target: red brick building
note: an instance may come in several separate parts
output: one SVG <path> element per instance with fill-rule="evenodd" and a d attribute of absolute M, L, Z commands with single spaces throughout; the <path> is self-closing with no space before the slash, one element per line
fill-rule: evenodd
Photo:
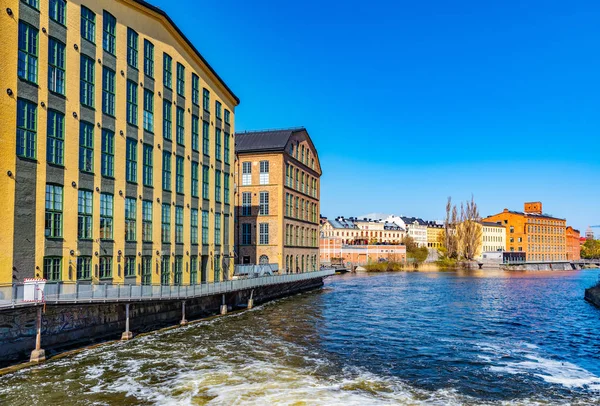
<path fill-rule="evenodd" d="M 566 226 L 566 242 L 567 260 L 573 261 L 581 259 L 580 254 L 581 247 L 580 240 L 581 236 L 579 230 L 574 229 L 572 226 Z"/>
<path fill-rule="evenodd" d="M 403 245 L 344 245 L 341 238 L 322 237 L 320 240 L 320 256 L 321 264 L 329 265 L 336 259 L 342 258 L 344 264 L 351 263 L 355 265 L 361 265 L 383 261 L 398 262 L 406 262 L 406 247 Z"/>

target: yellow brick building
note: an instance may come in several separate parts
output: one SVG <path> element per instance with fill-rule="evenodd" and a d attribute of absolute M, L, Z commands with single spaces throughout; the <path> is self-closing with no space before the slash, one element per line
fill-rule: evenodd
<path fill-rule="evenodd" d="M 3 130 L 0 146 L 0 193 L 3 197 L 0 237 L 0 283 L 8 283 L 30 277 L 44 277 L 52 281 L 163 284 L 185 284 L 222 279 L 231 273 L 233 250 L 233 157 L 234 110 L 240 101 L 164 12 L 140 0 L 77 0 L 71 1 L 5 0 L 0 17 L 0 35 L 5 44 L 0 66 L 3 89 L 0 99 L 0 114 Z"/>
<path fill-rule="evenodd" d="M 321 169 L 316 148 L 305 128 L 247 132 L 236 134 L 236 248 L 239 264 L 277 264 L 280 272 L 293 273 L 311 271 L 319 268 L 319 251 L 320 183 Z"/>
<path fill-rule="evenodd" d="M 444 229 L 444 225 L 440 224 L 433 221 L 428 221 L 426 225 L 427 225 L 427 247 L 429 248 L 438 249 L 442 248 L 443 242 Z"/>

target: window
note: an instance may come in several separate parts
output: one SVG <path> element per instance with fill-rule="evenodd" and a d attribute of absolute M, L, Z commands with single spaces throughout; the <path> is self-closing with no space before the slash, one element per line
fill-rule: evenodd
<path fill-rule="evenodd" d="M 192 73 L 192 103 L 196 105 L 199 105 L 199 77 L 194 73 Z"/>
<path fill-rule="evenodd" d="M 54 110 L 48 110 L 47 119 L 48 117 L 47 126 L 47 161 L 52 164 L 59 165 L 64 165 L 64 115 Z"/>
<path fill-rule="evenodd" d="M 143 126 L 144 130 L 153 133 L 153 109 L 154 105 L 153 98 L 153 94 L 149 89 L 144 89 L 144 107 Z"/>
<path fill-rule="evenodd" d="M 84 172 L 93 172 L 93 151 L 94 125 L 83 121 L 80 121 L 80 141 L 79 164 L 79 169 Z"/>
<path fill-rule="evenodd" d="M 22 99 L 18 99 L 17 104 L 17 145 L 16 152 L 18 156 L 34 159 L 36 158 L 37 119 L 37 108 L 36 104 L 26 101 Z"/>
<path fill-rule="evenodd" d="M 129 80 L 127 82 L 127 111 L 126 118 L 128 123 L 137 126 L 138 122 L 137 120 L 138 116 L 138 86 L 136 82 Z"/>
<path fill-rule="evenodd" d="M 107 240 L 112 240 L 113 236 L 113 194 L 102 193 L 100 196 L 100 238 Z"/>
<path fill-rule="evenodd" d="M 207 165 L 203 165 L 203 183 L 202 187 L 203 187 L 202 191 L 202 195 L 203 199 L 209 199 L 209 168 Z"/>
<path fill-rule="evenodd" d="M 92 239 L 92 209 L 93 207 L 92 192 L 87 190 L 78 190 L 78 239 Z"/>
<path fill-rule="evenodd" d="M 259 180 L 261 185 L 264 185 L 269 184 L 269 161 L 260 161 L 260 178 Z"/>
<path fill-rule="evenodd" d="M 129 197 L 125 199 L 125 240 L 129 242 L 136 242 L 136 223 L 137 201 L 135 198 L 129 198 Z"/>
<path fill-rule="evenodd" d="M 247 223 L 243 223 L 242 226 L 242 240 L 241 244 L 244 245 L 250 245 L 251 243 L 251 224 Z"/>
<path fill-rule="evenodd" d="M 196 162 L 192 162 L 191 167 L 191 193 L 192 197 L 198 197 L 199 185 L 199 164 Z"/>
<path fill-rule="evenodd" d="M 210 145 L 209 140 L 209 124 L 207 121 L 203 121 L 203 154 L 207 156 L 209 156 L 209 149 Z"/>
<path fill-rule="evenodd" d="M 267 223 L 260 223 L 259 226 L 259 233 L 260 231 L 259 240 L 259 244 L 264 245 L 269 244 L 269 224 Z"/>
<path fill-rule="evenodd" d="M 216 118 L 220 120 L 222 119 L 222 105 L 219 101 L 215 101 L 215 108 Z"/>
<path fill-rule="evenodd" d="M 192 150 L 195 151 L 199 151 L 199 119 L 196 115 L 192 115 L 191 128 L 192 126 Z"/>
<path fill-rule="evenodd" d="M 202 213 L 202 241 L 203 245 L 208 245 L 208 241 L 209 229 L 208 227 L 209 215 L 208 211 L 203 210 Z"/>
<path fill-rule="evenodd" d="M 185 97 L 185 68 L 181 63 L 177 63 L 177 92 L 179 96 Z"/>
<path fill-rule="evenodd" d="M 152 146 L 144 144 L 143 149 L 143 182 L 144 186 L 148 186 L 151 187 L 153 183 L 153 151 Z"/>
<path fill-rule="evenodd" d="M 49 40 L 49 50 L 48 61 L 49 65 L 48 76 L 48 87 L 50 91 L 63 95 L 65 94 L 65 45 L 51 37 Z"/>
<path fill-rule="evenodd" d="M 185 140 L 184 121 L 184 113 L 185 113 L 184 109 L 178 106 L 176 109 L 176 140 L 178 144 L 183 145 L 184 145 Z"/>
<path fill-rule="evenodd" d="M 216 128 L 215 133 L 215 156 L 216 160 L 221 160 L 221 130 L 222 129 Z"/>
<path fill-rule="evenodd" d="M 225 164 L 230 164 L 230 134 L 226 132 L 224 134 L 224 160 Z"/>
<path fill-rule="evenodd" d="M 163 190 L 171 191 L 171 174 L 172 170 L 171 159 L 171 151 L 163 151 L 162 172 L 162 184 Z"/>
<path fill-rule="evenodd" d="M 240 213 L 244 216 L 248 216 L 251 215 L 252 196 L 252 192 L 243 192 L 242 195 L 242 213 Z"/>
<path fill-rule="evenodd" d="M 196 285 L 198 282 L 198 257 L 196 256 L 191 256 L 190 259 L 190 285 Z"/>
<path fill-rule="evenodd" d="M 144 72 L 147 77 L 154 78 L 154 45 L 146 39 L 144 41 Z"/>
<path fill-rule="evenodd" d="M 115 72 L 109 68 L 103 67 L 103 76 L 102 109 L 103 113 L 113 116 L 115 115 Z"/>
<path fill-rule="evenodd" d="M 176 256 L 174 262 L 174 285 L 181 285 L 183 281 L 182 282 L 183 274 L 183 257 L 181 256 Z"/>
<path fill-rule="evenodd" d="M 176 192 L 180 194 L 184 194 L 184 157 L 178 156 L 176 158 Z"/>
<path fill-rule="evenodd" d="M 214 280 L 215 282 L 219 282 L 220 280 L 221 262 L 220 264 L 220 255 L 215 255 L 214 260 Z"/>
<path fill-rule="evenodd" d="M 166 255 L 162 257 L 161 266 L 161 285 L 170 285 L 170 256 Z"/>
<path fill-rule="evenodd" d="M 183 206 L 176 206 L 175 211 L 175 226 L 176 224 L 175 233 L 175 242 L 178 244 L 183 244 L 183 227 L 184 221 L 183 216 L 184 218 L 183 211 Z"/>
<path fill-rule="evenodd" d="M 125 257 L 124 268 L 124 276 L 127 277 L 135 277 L 136 275 L 136 257 L 134 256 L 127 256 Z"/>
<path fill-rule="evenodd" d="M 163 102 L 163 138 L 166 140 L 172 140 L 172 108 L 171 101 L 165 99 Z"/>
<path fill-rule="evenodd" d="M 46 280 L 51 281 L 61 281 L 62 261 L 62 257 L 44 257 L 44 267 L 43 276 Z"/>
<path fill-rule="evenodd" d="M 225 204 L 229 204 L 230 203 L 229 194 L 229 187 L 230 183 L 229 182 L 230 180 L 229 175 L 228 173 L 224 173 L 224 202 Z"/>
<path fill-rule="evenodd" d="M 26 80 L 30 82 L 37 83 L 38 55 L 38 30 L 31 26 L 21 21 L 19 23 L 19 29 L 18 46 L 19 50 L 18 57 L 18 74 L 19 78 Z"/>
<path fill-rule="evenodd" d="M 137 183 L 137 141 L 131 138 L 127 138 L 126 143 L 126 181 L 128 182 Z"/>
<path fill-rule="evenodd" d="M 191 209 L 190 218 L 190 238 L 191 244 L 198 244 L 198 209 Z"/>
<path fill-rule="evenodd" d="M 92 108 L 94 107 L 94 82 L 95 70 L 94 60 L 84 55 L 81 55 L 80 64 L 80 102 L 85 106 Z"/>
<path fill-rule="evenodd" d="M 269 213 L 269 192 L 260 192 L 260 199 L 259 214 L 262 215 L 268 215 Z"/>
<path fill-rule="evenodd" d="M 116 55 L 116 18 L 104 10 L 103 15 L 103 49 L 112 55 Z"/>
<path fill-rule="evenodd" d="M 104 129 L 102 131 L 102 139 L 101 162 L 101 172 L 102 176 L 109 177 L 114 177 L 114 132 Z"/>
<path fill-rule="evenodd" d="M 220 246 L 221 244 L 221 213 L 215 213 L 214 222 L 215 220 L 214 231 L 214 241 L 215 245 Z"/>
<path fill-rule="evenodd" d="M 215 201 L 219 203 L 221 202 L 221 171 L 216 169 L 215 174 Z"/>
<path fill-rule="evenodd" d="M 77 280 L 87 280 L 91 279 L 91 257 L 87 256 L 81 256 L 77 258 L 76 272 L 77 274 Z"/>
<path fill-rule="evenodd" d="M 242 165 L 242 185 L 245 186 L 251 185 L 251 162 L 243 162 Z"/>
<path fill-rule="evenodd" d="M 95 15 L 92 11 L 85 7 L 81 5 L 81 37 L 95 44 Z"/>
<path fill-rule="evenodd" d="M 165 53 L 163 55 L 163 78 L 164 86 L 169 89 L 172 89 L 172 60 L 171 56 Z"/>
<path fill-rule="evenodd" d="M 62 237 L 62 222 L 63 200 L 63 187 L 58 185 L 46 184 L 45 209 L 45 237 L 58 238 Z"/>
<path fill-rule="evenodd" d="M 203 109 L 208 112 L 209 112 L 210 106 L 210 91 L 205 88 L 203 88 Z"/>
<path fill-rule="evenodd" d="M 170 243 L 170 227 L 171 219 L 170 204 L 162 204 L 161 221 L 161 241 L 164 243 Z"/>
<path fill-rule="evenodd" d="M 104 256 L 100 258 L 100 264 L 99 266 L 100 270 L 99 275 L 100 279 L 105 279 L 112 278 L 112 257 Z"/>
<path fill-rule="evenodd" d="M 145 242 L 152 242 L 152 216 L 153 214 L 152 201 L 144 200 L 142 203 L 142 240 Z"/>
<path fill-rule="evenodd" d="M 225 124 L 230 124 L 230 111 L 226 109 L 224 111 L 224 118 Z"/>
<path fill-rule="evenodd" d="M 132 29 L 128 27 L 127 30 L 127 61 L 128 65 L 136 69 L 138 68 L 138 33 Z"/>
<path fill-rule="evenodd" d="M 49 15 L 51 19 L 62 25 L 65 25 L 65 20 L 66 0 L 50 0 Z"/>

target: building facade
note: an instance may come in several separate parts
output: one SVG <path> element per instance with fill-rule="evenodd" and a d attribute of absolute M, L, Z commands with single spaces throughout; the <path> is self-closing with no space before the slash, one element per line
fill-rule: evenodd
<path fill-rule="evenodd" d="M 320 183 L 321 169 L 316 148 L 305 128 L 298 129 L 259 131 L 239 133 L 235 135 L 236 167 L 236 243 L 237 261 L 242 264 L 277 264 L 280 272 L 293 273 L 318 270 L 319 252 L 320 196 Z"/>
<path fill-rule="evenodd" d="M 566 234 L 566 220 L 543 214 L 541 202 L 524 203 L 524 212 L 510 211 L 505 208 L 503 212 L 484 218 L 483 222 L 500 223 L 506 228 L 506 252 L 524 252 L 527 261 L 567 261 Z"/>
<path fill-rule="evenodd" d="M 567 226 L 566 231 L 567 260 L 576 261 L 581 259 L 581 246 L 580 242 L 581 236 L 579 230 L 575 229 L 571 226 Z"/>
<path fill-rule="evenodd" d="M 339 238 L 344 245 L 355 245 L 400 244 L 406 233 L 404 229 L 396 224 L 380 220 L 375 220 L 367 218 L 360 219 L 353 217 L 349 218 L 339 217 L 334 220 L 326 220 L 321 227 L 321 237 Z"/>
<path fill-rule="evenodd" d="M 433 221 L 427 221 L 426 223 L 427 247 L 431 249 L 437 250 L 443 247 L 442 241 L 444 233 L 444 224 L 439 224 Z"/>
<path fill-rule="evenodd" d="M 166 14 L 142 0 L 76 0 L 70 1 L 6 0 L 0 18 L 0 33 L 8 50 L 0 61 L 0 72 L 4 85 L 0 105 L 4 134 L 0 149 L 0 192 L 5 198 L 0 215 L 0 244 L 4 247 L 0 260 L 0 282 L 5 283 L 41 276 L 51 281 L 162 284 L 190 284 L 227 279 L 233 266 L 233 159 L 234 110 L 240 101 Z"/>
<path fill-rule="evenodd" d="M 481 240 L 482 238 L 481 247 L 481 251 L 484 253 L 498 252 L 502 252 L 506 250 L 506 229 L 503 225 L 499 223 L 489 222 L 481 222 L 482 229 Z"/>
<path fill-rule="evenodd" d="M 403 245 L 390 245 L 386 244 L 374 245 L 346 245 L 342 243 L 342 238 L 338 237 L 324 237 L 320 239 L 320 260 L 322 265 L 329 265 L 340 260 L 344 264 L 363 265 L 371 263 L 384 262 L 406 262 L 406 247 Z"/>

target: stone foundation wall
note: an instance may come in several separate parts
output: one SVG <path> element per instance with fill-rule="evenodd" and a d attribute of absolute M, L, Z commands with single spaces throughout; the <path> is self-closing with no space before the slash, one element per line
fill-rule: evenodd
<path fill-rule="evenodd" d="M 591 303 L 600 308 L 600 286 L 596 286 L 585 290 L 585 300 L 586 300 Z"/>
<path fill-rule="evenodd" d="M 42 334 L 41 343 L 48 356 L 65 350 L 79 347 L 102 341 L 119 338 L 125 329 L 125 302 L 114 303 L 70 304 L 46 305 L 46 310 L 42 317 Z M 31 306 L 0 311 L 0 367 L 28 360 L 31 352 L 35 348 L 36 326 L 36 306 Z M 130 329 L 134 334 L 155 330 L 162 327 L 179 324 L 182 317 L 182 300 L 163 300 L 159 301 L 130 301 Z M 323 283 L 322 277 L 298 282 L 268 286 L 254 289 L 253 299 L 255 305 L 300 292 L 322 287 Z M 186 320 L 192 320 L 218 314 L 222 303 L 222 294 L 186 300 Z M 225 301 L 230 310 L 246 306 L 251 292 L 247 290 L 225 294 Z"/>
<path fill-rule="evenodd" d="M 528 264 L 528 263 L 516 265 L 501 265 L 500 268 L 504 270 L 513 271 L 552 271 L 550 270 L 559 271 L 565 271 L 574 269 L 573 265 L 569 262 L 563 262 L 559 263 L 536 263 Z"/>

